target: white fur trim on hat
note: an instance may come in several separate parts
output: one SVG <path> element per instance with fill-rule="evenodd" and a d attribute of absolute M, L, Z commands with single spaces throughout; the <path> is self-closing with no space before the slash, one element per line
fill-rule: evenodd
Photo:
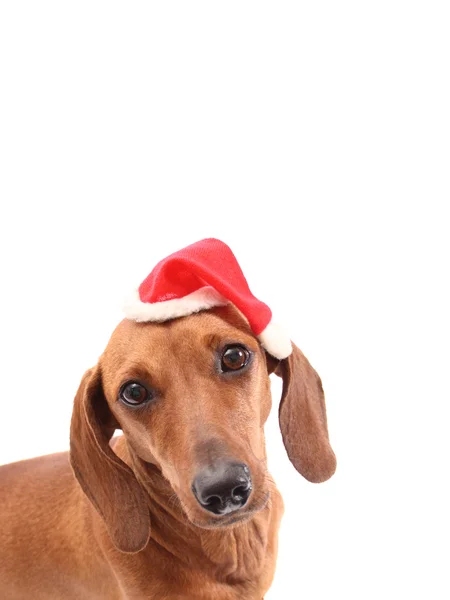
<path fill-rule="evenodd" d="M 139 322 L 144 322 L 151 321 L 160 322 L 181 317 L 218 306 L 223 306 L 229 303 L 224 297 L 211 286 L 205 286 L 181 298 L 175 298 L 163 301 L 152 303 L 141 302 L 138 290 L 128 299 L 124 303 L 123 310 L 127 318 Z"/>
<path fill-rule="evenodd" d="M 271 321 L 263 331 L 262 333 L 257 336 L 263 347 L 273 356 L 281 360 L 288 357 L 292 352 L 292 344 L 290 338 L 280 325 Z"/>

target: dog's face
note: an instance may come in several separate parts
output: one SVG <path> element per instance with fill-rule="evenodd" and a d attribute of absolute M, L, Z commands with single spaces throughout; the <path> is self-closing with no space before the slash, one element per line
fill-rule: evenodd
<path fill-rule="evenodd" d="M 267 501 L 269 492 L 266 480 L 266 459 L 263 427 L 271 407 L 270 385 L 265 354 L 242 317 L 232 307 L 224 307 L 160 324 L 123 321 L 114 332 L 101 360 L 103 390 L 110 409 L 132 449 L 143 460 L 157 465 L 170 483 L 190 520 L 201 527 L 223 526 L 237 521 L 262 508 Z"/>
<path fill-rule="evenodd" d="M 98 366 L 84 376 L 75 400 L 71 429 L 71 463 L 83 490 L 101 515 L 116 546 L 123 551 L 138 551 L 147 544 L 150 528 L 147 499 L 132 470 L 115 455 L 108 443 L 115 428 L 122 429 L 132 453 L 141 461 L 155 465 L 170 483 L 190 521 L 198 526 L 206 528 L 229 526 L 246 519 L 266 505 L 269 495 L 264 434 L 263 428 L 271 407 L 269 374 L 274 367 L 283 380 L 283 395 L 280 407 L 280 425 L 286 450 L 295 468 L 311 481 L 322 481 L 334 474 L 335 458 L 328 441 L 325 408 L 320 380 L 301 352 L 294 346 L 293 355 L 279 363 L 267 356 L 244 319 L 235 308 L 227 306 L 162 323 L 141 323 L 125 320 L 116 328 Z"/>

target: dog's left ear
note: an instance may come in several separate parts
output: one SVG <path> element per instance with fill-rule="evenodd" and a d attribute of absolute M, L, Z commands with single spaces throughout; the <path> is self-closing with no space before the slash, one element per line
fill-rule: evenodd
<path fill-rule="evenodd" d="M 84 374 L 75 398 L 70 431 L 70 461 L 75 475 L 84 492 L 103 519 L 112 541 L 120 551 L 133 553 L 142 550 L 147 544 L 150 534 L 150 516 L 144 493 L 133 472 L 113 451 L 109 444 L 114 431 L 114 425 L 108 423 L 109 411 L 102 387 L 100 368 L 97 366 Z"/>
<path fill-rule="evenodd" d="M 283 379 L 283 389 L 279 412 L 279 421 L 284 444 L 290 460 L 298 472 L 302 474 L 307 480 L 317 483 L 325 481 L 334 474 L 336 467 L 336 458 L 329 442 L 324 394 L 320 378 L 301 351 L 292 343 L 293 350 L 290 356 L 276 363 L 272 359 L 267 361 L 269 373 L 273 371 Z"/>

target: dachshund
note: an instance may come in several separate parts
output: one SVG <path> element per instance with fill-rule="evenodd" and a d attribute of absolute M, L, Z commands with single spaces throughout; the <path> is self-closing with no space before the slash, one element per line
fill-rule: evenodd
<path fill-rule="evenodd" d="M 70 451 L 10 464 L 0 468 L 0 598 L 6 600 L 182 600 L 261 600 L 269 589 L 275 572 L 278 533 L 284 502 L 267 470 L 264 425 L 271 409 L 270 373 L 274 373 L 284 380 L 278 416 L 284 444 L 292 465 L 310 482 L 324 482 L 335 472 L 336 460 L 329 441 L 323 389 L 320 378 L 294 343 L 291 356 L 277 361 L 265 351 L 240 312 L 230 304 L 161 323 L 123 320 L 116 328 L 97 365 L 84 374 L 75 398 L 70 433 Z M 112 437 L 117 429 L 123 434 Z"/>

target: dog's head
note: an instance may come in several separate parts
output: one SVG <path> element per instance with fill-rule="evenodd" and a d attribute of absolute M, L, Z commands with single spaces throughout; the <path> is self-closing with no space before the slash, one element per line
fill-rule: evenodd
<path fill-rule="evenodd" d="M 144 548 L 149 538 L 150 524 L 146 495 L 134 473 L 111 449 L 109 441 L 115 429 L 123 430 L 132 455 L 159 468 L 178 497 L 188 519 L 201 528 L 226 526 L 244 520 L 265 506 L 269 495 L 263 427 L 271 407 L 269 374 L 273 371 L 283 378 L 283 390 L 279 413 L 280 425 L 286 450 L 295 468 L 310 481 L 320 482 L 329 478 L 335 471 L 335 458 L 328 439 L 324 398 L 320 379 L 297 347 L 287 359 L 278 361 L 266 354 L 241 314 L 230 305 L 162 323 L 139 323 L 129 320 L 122 321 L 113 334 L 97 366 L 85 374 L 75 399 L 71 428 L 71 465 L 84 491 L 103 518 L 114 544 L 123 551 L 134 552 Z"/>

